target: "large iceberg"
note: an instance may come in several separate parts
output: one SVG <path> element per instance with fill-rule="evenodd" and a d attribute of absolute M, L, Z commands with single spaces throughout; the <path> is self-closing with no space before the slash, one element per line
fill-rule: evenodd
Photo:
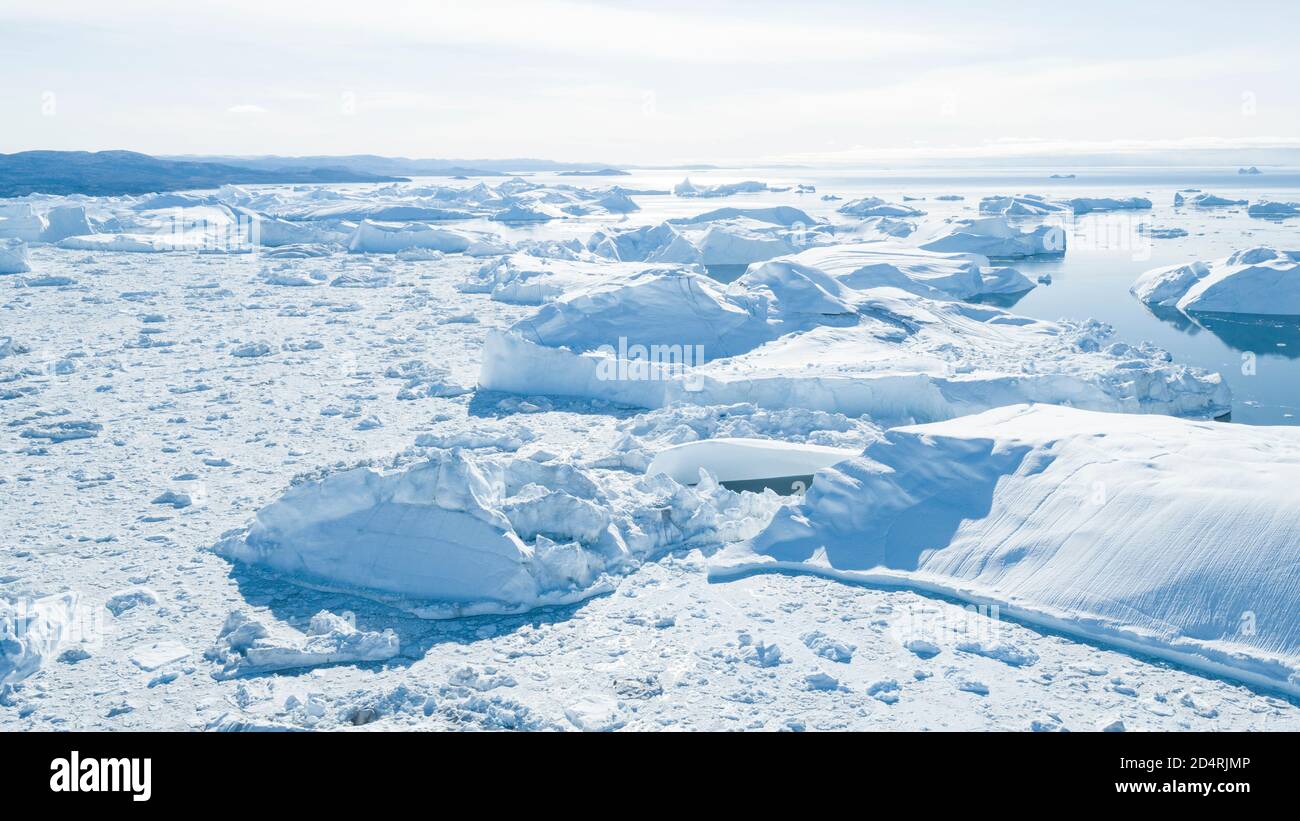
<path fill-rule="evenodd" d="M 437 228 L 420 223 L 392 224 L 374 222 L 367 220 L 358 225 L 348 244 L 348 249 L 353 252 L 368 253 L 393 253 L 414 248 L 428 249 L 451 253 L 465 252 L 475 240 L 471 235 L 451 229 Z"/>
<path fill-rule="evenodd" d="M 1230 396 L 1220 376 L 1170 363 L 1168 353 L 1147 345 L 1136 347 L 1110 340 L 1111 329 L 1099 323 L 1042 322 L 990 307 L 924 297 L 896 287 L 853 288 L 818 269 L 797 262 L 756 267 L 726 288 L 698 274 L 650 272 L 569 292 L 508 329 L 488 332 L 478 383 L 484 388 L 515 393 L 569 395 L 656 409 L 678 401 L 699 404 L 751 403 L 764 408 L 799 407 L 893 420 L 938 420 L 1025 400 L 1062 403 L 1098 410 L 1169 413 L 1211 417 L 1228 412 Z"/>
<path fill-rule="evenodd" d="M 850 580 L 931 591 L 998 608 L 1007 615 L 1300 695 L 1300 512 L 1291 490 L 1300 482 L 1300 430 L 1187 421 L 1161 416 L 1098 413 L 1044 405 L 1017 405 L 940 423 L 892 430 L 857 457 L 818 473 L 801 507 L 782 509 L 764 533 L 719 554 L 711 571 L 715 577 L 766 569 L 803 571 Z"/>
<path fill-rule="evenodd" d="M 1237 252 L 1225 258 L 1207 262 L 1199 261 L 1151 270 L 1141 275 L 1130 289 L 1143 303 L 1154 306 L 1175 308 L 1186 313 L 1237 313 L 1270 315 L 1300 315 L 1300 251 L 1283 251 L 1261 246 Z"/>
<path fill-rule="evenodd" d="M 662 475 L 615 488 L 595 482 L 589 472 L 567 462 L 433 449 L 427 459 L 385 474 L 369 468 L 357 468 L 299 484 L 258 513 L 251 526 L 218 544 L 217 552 L 230 559 L 276 571 L 295 583 L 345 591 L 384 601 L 431 619 L 487 613 L 518 612 L 541 606 L 575 602 L 612 589 L 612 578 L 635 568 L 642 560 L 672 545 L 728 542 L 756 534 L 780 503 L 774 494 L 734 494 L 711 480 L 689 489 Z"/>

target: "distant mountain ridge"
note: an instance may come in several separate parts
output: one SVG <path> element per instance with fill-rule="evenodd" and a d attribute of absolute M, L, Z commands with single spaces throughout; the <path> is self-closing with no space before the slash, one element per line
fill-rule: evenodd
<path fill-rule="evenodd" d="M 28 151 L 0 155 L 0 197 L 13 197 L 36 193 L 57 195 L 78 194 L 108 196 L 218 187 L 225 184 L 367 183 L 407 181 L 404 177 L 377 174 L 340 165 L 337 161 L 327 165 L 304 165 L 289 167 L 251 167 L 231 164 L 159 158 L 131 151 Z"/>
<path fill-rule="evenodd" d="M 388 157 L 366 154 L 336 156 L 286 156 L 272 155 L 250 156 L 218 155 L 184 155 L 166 157 L 170 159 L 207 163 L 219 163 L 251 168 L 289 168 L 318 166 L 324 164 L 375 174 L 409 176 L 502 176 L 519 172 L 555 172 L 617 170 L 618 167 L 603 163 L 575 163 L 527 158 L 485 159 L 453 159 Z"/>

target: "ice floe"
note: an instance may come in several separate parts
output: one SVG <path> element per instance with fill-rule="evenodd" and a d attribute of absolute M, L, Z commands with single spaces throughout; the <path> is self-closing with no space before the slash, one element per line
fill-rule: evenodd
<path fill-rule="evenodd" d="M 1293 617 L 1300 586 L 1300 510 L 1288 496 L 1300 477 L 1300 430 L 1178 420 L 1165 416 L 1096 413 L 1046 405 L 1020 405 L 939 423 L 891 430 L 859 456 L 818 473 L 802 506 L 781 510 L 764 534 L 722 551 L 710 570 L 716 578 L 756 570 L 798 570 L 845 579 L 942 593 L 977 603 L 998 605 L 1007 615 L 1300 695 L 1300 622 Z"/>

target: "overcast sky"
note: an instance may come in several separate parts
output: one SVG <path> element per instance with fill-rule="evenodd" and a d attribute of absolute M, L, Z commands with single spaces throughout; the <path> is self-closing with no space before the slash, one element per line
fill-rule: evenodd
<path fill-rule="evenodd" d="M 1147 2 L 1051 4 L 939 2 L 612 2 L 592 4 L 555 0 L 437 2 L 225 0 L 208 6 L 170 2 L 5 2 L 0 7 L 0 150 L 124 148 L 152 153 L 293 154 L 369 153 L 425 157 L 521 157 L 651 163 L 1006 154 L 1049 147 L 1055 152 L 1111 150 L 1119 146 L 1300 145 L 1300 4 L 1293 2 Z"/>

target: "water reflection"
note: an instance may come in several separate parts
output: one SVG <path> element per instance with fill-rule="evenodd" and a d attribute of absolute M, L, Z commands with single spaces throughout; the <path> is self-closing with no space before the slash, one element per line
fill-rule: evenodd
<path fill-rule="evenodd" d="M 1147 306 L 1151 314 L 1189 335 L 1195 335 L 1206 329 L 1232 349 L 1241 352 L 1252 352 L 1260 355 L 1269 354 L 1300 360 L 1300 316 L 1196 312 L 1187 315 L 1171 307 Z"/>

